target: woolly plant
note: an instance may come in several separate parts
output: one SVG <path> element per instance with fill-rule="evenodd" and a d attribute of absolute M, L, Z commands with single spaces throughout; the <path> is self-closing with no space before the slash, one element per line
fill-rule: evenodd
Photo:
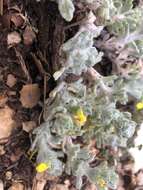
<path fill-rule="evenodd" d="M 141 86 L 143 79 L 137 72 L 132 72 L 125 76 L 120 75 L 102 76 L 93 68 L 94 65 L 99 63 L 102 59 L 103 53 L 98 51 L 94 46 L 94 39 L 99 36 L 104 26 L 97 26 L 94 24 L 95 20 L 93 13 L 90 13 L 88 19 L 80 28 L 77 34 L 62 45 L 61 49 L 62 55 L 61 63 L 62 67 L 61 70 L 56 72 L 54 76 L 57 81 L 57 86 L 50 94 L 46 104 L 44 115 L 44 123 L 33 132 L 36 136 L 31 149 L 33 151 L 35 148 L 38 152 L 37 161 L 38 166 L 43 163 L 44 163 L 49 175 L 56 176 L 61 176 L 63 172 L 76 177 L 76 188 L 81 190 L 83 183 L 82 179 L 84 175 L 92 183 L 94 183 L 99 190 L 116 189 L 118 182 L 118 176 L 116 172 L 116 168 L 119 157 L 118 152 L 128 148 L 130 140 L 133 136 L 136 130 L 137 124 L 133 119 L 133 113 L 127 111 L 123 111 L 122 107 L 126 105 L 131 97 L 136 101 L 142 100 L 143 94 L 143 90 Z M 106 0 L 108 7 L 102 7 L 99 13 L 107 13 L 100 15 L 104 16 L 108 14 L 107 23 L 116 34 L 119 30 L 114 26 L 118 22 L 112 23 L 110 22 L 111 18 L 117 13 L 123 13 L 131 9 L 128 14 L 134 15 L 132 8 L 132 1 L 127 0 L 125 4 L 121 1 Z M 73 17 L 74 6 L 71 0 L 62 0 L 58 2 L 62 16 L 69 20 Z M 63 80 L 63 76 L 67 76 L 70 74 L 78 75 L 80 79 L 75 82 L 68 83 Z M 95 141 L 94 147 L 90 148 L 91 141 Z M 131 22 L 132 31 L 133 33 L 135 29 Z M 99 152 L 96 154 L 93 150 L 97 150 Z"/>

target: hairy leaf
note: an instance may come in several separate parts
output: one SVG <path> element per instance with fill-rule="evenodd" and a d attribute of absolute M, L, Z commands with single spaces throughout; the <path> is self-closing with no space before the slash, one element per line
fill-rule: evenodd
<path fill-rule="evenodd" d="M 59 10 L 63 18 L 67 21 L 71 21 L 72 20 L 75 9 L 73 4 L 72 0 L 58 0 L 58 4 Z"/>

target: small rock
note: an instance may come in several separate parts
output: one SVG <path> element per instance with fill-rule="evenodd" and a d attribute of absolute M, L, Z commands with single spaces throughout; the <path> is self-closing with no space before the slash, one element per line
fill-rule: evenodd
<path fill-rule="evenodd" d="M 20 100 L 23 106 L 23 107 L 28 108 L 32 108 L 37 105 L 38 102 L 40 98 L 40 90 L 38 84 L 27 84 L 29 85 L 24 85 L 21 91 L 20 92 Z"/>
<path fill-rule="evenodd" d="M 17 80 L 14 75 L 10 74 L 8 74 L 7 79 L 7 80 L 6 84 L 10 87 L 12 87 L 16 84 Z"/>
<path fill-rule="evenodd" d="M 21 42 L 21 38 L 19 33 L 15 31 L 10 33 L 9 33 L 7 38 L 7 42 L 9 46 L 13 46 L 20 43 Z"/>
<path fill-rule="evenodd" d="M 11 171 L 7 171 L 5 175 L 6 179 L 7 180 L 11 180 L 12 179 L 12 175 L 13 175 Z"/>

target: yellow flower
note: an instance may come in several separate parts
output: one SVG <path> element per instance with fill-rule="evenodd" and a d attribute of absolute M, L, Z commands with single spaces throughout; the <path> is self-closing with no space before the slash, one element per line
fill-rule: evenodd
<path fill-rule="evenodd" d="M 138 102 L 136 105 L 136 109 L 138 110 L 142 110 L 143 108 L 143 102 Z"/>
<path fill-rule="evenodd" d="M 36 171 L 40 173 L 44 172 L 45 171 L 50 168 L 51 168 L 51 163 L 49 163 L 51 162 L 47 163 L 42 162 L 40 163 L 36 166 Z"/>
<path fill-rule="evenodd" d="M 80 108 L 79 108 L 74 116 L 75 122 L 77 125 L 82 126 L 86 123 L 87 119 L 86 115 L 84 114 L 82 109 Z"/>
<path fill-rule="evenodd" d="M 104 179 L 100 178 L 99 178 L 97 182 L 98 185 L 102 188 L 106 187 L 106 183 Z"/>

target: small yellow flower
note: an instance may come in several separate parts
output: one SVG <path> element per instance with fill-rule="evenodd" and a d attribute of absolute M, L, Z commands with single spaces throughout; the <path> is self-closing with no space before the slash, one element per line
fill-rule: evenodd
<path fill-rule="evenodd" d="M 136 109 L 138 110 L 142 110 L 143 108 L 143 102 L 138 102 L 136 105 Z"/>
<path fill-rule="evenodd" d="M 86 115 L 84 114 L 82 109 L 80 108 L 79 108 L 74 116 L 75 123 L 80 126 L 82 126 L 86 123 L 87 119 Z"/>
<path fill-rule="evenodd" d="M 97 182 L 98 185 L 102 188 L 106 187 L 106 183 L 104 179 L 100 178 L 99 178 Z"/>
<path fill-rule="evenodd" d="M 45 171 L 50 168 L 51 168 L 51 163 L 49 163 L 51 162 L 47 163 L 42 162 L 40 163 L 36 166 L 36 171 L 40 173 L 44 172 Z"/>

